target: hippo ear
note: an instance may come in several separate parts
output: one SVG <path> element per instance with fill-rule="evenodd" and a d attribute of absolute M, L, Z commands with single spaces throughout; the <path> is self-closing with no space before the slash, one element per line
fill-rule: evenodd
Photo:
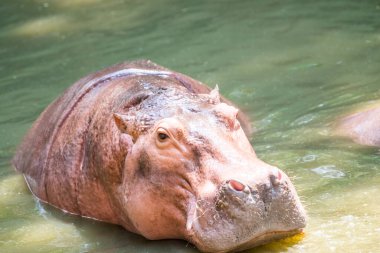
<path fill-rule="evenodd" d="M 219 88 L 217 84 L 216 84 L 215 88 L 210 92 L 209 96 L 212 101 L 216 104 L 220 103 L 220 99 Z"/>
<path fill-rule="evenodd" d="M 122 133 L 124 133 L 133 132 L 134 130 L 133 124 L 134 120 L 134 117 L 127 115 L 120 114 L 118 113 L 114 113 L 113 115 L 114 121 L 117 126 Z"/>

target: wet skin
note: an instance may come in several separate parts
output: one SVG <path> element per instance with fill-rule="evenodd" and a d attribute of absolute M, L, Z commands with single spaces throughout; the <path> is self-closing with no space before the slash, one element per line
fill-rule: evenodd
<path fill-rule="evenodd" d="M 363 145 L 372 146 L 380 146 L 380 103 L 377 103 L 368 108 L 362 108 L 358 111 L 342 118 L 338 123 L 336 129 L 336 134 L 342 136 L 349 138 L 358 143 Z"/>
<path fill-rule="evenodd" d="M 286 174 L 279 169 L 258 159 L 246 136 L 251 131 L 245 117 L 231 103 L 219 95 L 218 88 L 212 90 L 199 82 L 179 73 L 168 70 L 149 61 L 135 61 L 116 65 L 83 78 L 72 86 L 42 113 L 24 139 L 13 160 L 14 167 L 23 174 L 31 191 L 41 200 L 70 213 L 121 225 L 130 231 L 140 234 L 149 239 L 163 239 L 174 238 L 188 240 L 202 251 L 209 252 L 238 251 L 300 232 L 305 225 L 306 215 L 293 186 Z"/>

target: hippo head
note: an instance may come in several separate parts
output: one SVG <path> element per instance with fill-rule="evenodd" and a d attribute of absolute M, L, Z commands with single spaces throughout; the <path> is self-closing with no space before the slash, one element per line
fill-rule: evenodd
<path fill-rule="evenodd" d="M 299 233 L 305 225 L 305 213 L 294 187 L 284 172 L 258 159 L 237 118 L 238 110 L 234 107 L 220 101 L 217 87 L 209 94 L 190 94 L 178 88 L 162 87 L 157 91 L 150 91 L 139 96 L 125 113 L 114 113 L 114 119 L 121 132 L 130 136 L 131 148 L 128 153 L 123 174 L 123 182 L 120 189 L 130 229 L 150 239 L 177 238 L 188 240 L 197 246 L 200 250 L 208 252 L 217 252 L 238 251 L 261 244 L 271 240 Z"/>

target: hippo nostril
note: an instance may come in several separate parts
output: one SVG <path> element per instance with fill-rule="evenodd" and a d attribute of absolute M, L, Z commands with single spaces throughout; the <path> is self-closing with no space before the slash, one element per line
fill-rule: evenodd
<path fill-rule="evenodd" d="M 229 180 L 228 183 L 232 189 L 236 190 L 237 191 L 243 191 L 245 189 L 245 185 L 239 182 L 240 181 L 233 180 Z"/>

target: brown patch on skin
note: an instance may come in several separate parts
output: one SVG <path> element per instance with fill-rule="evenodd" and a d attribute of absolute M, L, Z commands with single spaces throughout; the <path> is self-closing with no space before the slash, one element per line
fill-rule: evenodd
<path fill-rule="evenodd" d="M 155 169 L 151 167 L 151 163 L 150 163 L 148 154 L 144 151 L 142 151 L 139 158 L 138 163 L 139 167 L 138 165 L 137 173 L 136 174 L 141 177 L 148 177 L 146 176 L 150 173 L 151 169 Z"/>
<path fill-rule="evenodd" d="M 132 97 L 130 101 L 124 106 L 124 110 L 127 110 L 138 105 L 143 102 L 143 101 L 149 97 L 149 94 L 144 93 L 140 93 L 136 95 L 137 96 Z"/>
<path fill-rule="evenodd" d="M 201 164 L 201 158 L 207 155 L 214 159 L 216 159 L 222 161 L 224 160 L 224 157 L 220 151 L 214 148 L 210 141 L 207 138 L 196 132 L 191 132 L 189 135 L 191 136 L 193 141 L 195 140 L 195 142 L 189 141 L 188 143 L 192 148 L 194 155 L 197 159 L 196 164 Z"/>

